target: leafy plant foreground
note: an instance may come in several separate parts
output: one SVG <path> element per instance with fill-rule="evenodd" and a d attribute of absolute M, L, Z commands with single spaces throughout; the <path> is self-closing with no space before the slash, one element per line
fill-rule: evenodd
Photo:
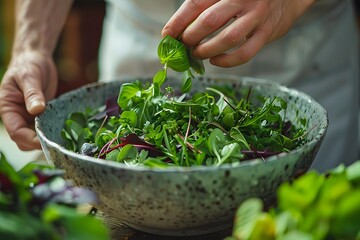
<path fill-rule="evenodd" d="M 277 206 L 272 208 L 268 211 L 263 211 L 263 205 L 260 199 L 248 199 L 240 206 L 236 214 L 232 236 L 225 239 L 228 240 L 360 240 L 360 161 L 359 161 L 346 168 L 342 165 L 332 170 L 326 175 L 312 171 L 305 174 L 291 183 L 287 182 L 282 184 L 277 191 Z"/>
<path fill-rule="evenodd" d="M 77 212 L 76 206 L 86 203 L 95 203 L 96 197 L 91 191 L 77 187 L 73 187 L 71 183 L 62 177 L 63 171 L 45 166 L 29 164 L 18 172 L 15 171 L 0 152 L 0 239 L 23 240 L 37 239 L 52 240 L 74 239 L 99 240 L 108 239 L 107 231 L 101 222 L 94 217 L 85 215 Z"/>

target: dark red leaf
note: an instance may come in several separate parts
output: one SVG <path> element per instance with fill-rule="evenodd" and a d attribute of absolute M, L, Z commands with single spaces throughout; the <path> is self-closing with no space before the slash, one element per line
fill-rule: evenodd
<path fill-rule="evenodd" d="M 96 114 L 88 120 L 93 120 L 93 119 L 97 120 L 101 120 L 102 119 L 106 116 L 119 116 L 120 112 L 120 108 L 118 105 L 117 100 L 118 96 L 114 96 L 106 99 L 105 107 L 104 111 L 100 112 Z"/>

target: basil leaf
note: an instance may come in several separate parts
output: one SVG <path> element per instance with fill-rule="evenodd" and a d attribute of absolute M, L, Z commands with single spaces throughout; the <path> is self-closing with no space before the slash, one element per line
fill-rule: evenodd
<path fill-rule="evenodd" d="M 164 64 L 168 67 L 169 67 L 175 71 L 179 72 L 183 72 L 189 69 L 190 67 L 190 63 L 187 55 L 185 46 L 179 41 L 175 39 L 168 35 L 167 34 L 161 41 L 158 47 L 158 56 L 162 64 Z"/>
<path fill-rule="evenodd" d="M 120 116 L 120 120 L 121 119 L 128 124 L 133 127 L 136 127 L 137 125 L 137 114 L 133 111 L 123 111 Z"/>
<path fill-rule="evenodd" d="M 128 106 L 128 104 L 132 98 L 136 96 L 141 90 L 139 86 L 135 83 L 125 83 L 121 85 L 119 96 L 117 101 L 119 106 L 123 109 L 126 109 Z"/>
<path fill-rule="evenodd" d="M 190 92 L 192 85 L 192 79 L 191 72 L 189 71 L 185 71 L 183 74 L 182 81 L 182 85 L 181 89 L 182 93 L 186 93 Z"/>
<path fill-rule="evenodd" d="M 203 75 L 205 72 L 205 68 L 202 60 L 200 59 L 195 58 L 192 53 L 192 49 L 187 49 L 187 55 L 190 63 L 190 67 L 197 73 L 201 75 Z"/>
<path fill-rule="evenodd" d="M 155 83 L 159 85 L 157 86 L 161 86 L 164 82 L 166 78 L 166 70 L 164 67 L 163 69 L 157 72 L 153 78 L 153 82 L 155 85 Z"/>

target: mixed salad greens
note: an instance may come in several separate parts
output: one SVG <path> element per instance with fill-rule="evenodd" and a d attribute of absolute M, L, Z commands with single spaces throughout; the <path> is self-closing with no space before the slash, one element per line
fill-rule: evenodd
<path fill-rule="evenodd" d="M 130 165 L 143 165 L 156 167 L 177 166 L 213 165 L 218 166 L 225 163 L 231 163 L 247 159 L 264 158 L 284 152 L 288 152 L 298 147 L 304 143 L 306 121 L 302 119 L 295 125 L 286 119 L 287 102 L 280 97 L 266 98 L 260 98 L 257 104 L 250 102 L 251 88 L 240 97 L 231 87 L 219 86 L 209 87 L 203 92 L 198 92 L 192 95 L 187 94 L 191 89 L 192 81 L 195 73 L 204 74 L 204 68 L 201 61 L 194 59 L 191 54 L 182 43 L 166 35 L 160 43 L 158 49 L 158 55 L 161 62 L 164 66 L 154 77 L 152 83 L 142 83 L 138 81 L 122 84 L 118 96 L 109 97 L 104 108 L 96 109 L 89 108 L 86 112 L 77 112 L 71 113 L 66 121 L 62 132 L 62 136 L 66 143 L 66 148 L 90 156 L 126 163 Z M 169 86 L 162 88 L 167 77 L 168 68 L 183 73 L 181 94 L 177 94 L 177 90 Z"/>
<path fill-rule="evenodd" d="M 253 198 L 245 201 L 239 208 L 237 212 L 234 224 L 232 236 L 225 239 L 228 240 L 239 240 L 243 239 L 250 240 L 333 240 L 360 240 L 360 161 L 358 161 L 347 167 L 342 165 L 332 170 L 326 175 L 311 171 L 305 174 L 291 183 L 287 182 L 282 184 L 277 191 L 277 206 L 267 211 L 263 211 L 263 205 L 260 199 Z"/>
<path fill-rule="evenodd" d="M 102 222 L 97 218 L 80 213 L 76 210 L 78 205 L 86 203 L 92 203 L 96 202 L 96 197 L 91 191 L 81 188 L 72 186 L 72 183 L 62 177 L 63 171 L 46 166 L 31 163 L 27 165 L 19 171 L 15 171 L 0 151 L 0 239 L 24 240 L 31 239 L 50 239 L 54 240 L 71 239 L 79 239 L 96 240 L 109 239 L 107 231 Z"/>

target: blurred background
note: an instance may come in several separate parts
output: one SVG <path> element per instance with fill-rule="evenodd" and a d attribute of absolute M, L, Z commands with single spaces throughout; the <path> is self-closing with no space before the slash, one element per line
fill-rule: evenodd
<path fill-rule="evenodd" d="M 101 0 L 75 0 L 61 36 L 59 43 L 54 55 L 58 70 L 60 83 L 59 86 L 58 94 L 80 86 L 86 83 L 96 81 L 98 76 L 97 67 L 97 54 L 102 28 L 102 22 L 105 12 L 105 2 Z M 0 0 L 0 75 L 1 78 L 9 61 L 14 33 L 14 10 L 15 0 Z"/>
<path fill-rule="evenodd" d="M 102 22 L 105 12 L 105 2 L 102 0 L 75 0 L 71 11 L 64 28 L 54 55 L 55 61 L 58 68 L 59 80 L 59 84 L 58 95 L 62 93 L 78 87 L 84 84 L 96 81 L 98 76 L 98 68 L 97 63 L 98 49 L 102 28 Z M 10 58 L 11 51 L 14 32 L 14 0 L 0 0 L 0 82 L 5 71 Z M 32 161 L 42 156 L 40 151 L 23 152 L 18 149 L 15 143 L 12 142 L 0 122 L 0 149 L 15 166 L 13 167 L 18 168 L 28 161 Z M 354 0 L 355 5 L 357 6 L 358 22 L 360 27 L 360 0 Z"/>
<path fill-rule="evenodd" d="M 57 47 L 54 54 L 54 58 L 58 69 L 59 81 L 59 86 L 57 95 L 78 87 L 84 84 L 96 81 L 98 76 L 97 60 L 99 43 L 102 30 L 102 23 L 105 12 L 105 2 L 101 0 L 75 0 L 69 16 L 66 22 Z M 0 0 L 0 82 L 9 62 L 14 34 L 14 10 L 15 0 Z M 43 156 L 41 151 L 36 151 L 24 152 L 19 150 L 14 142 L 9 137 L 6 131 L 0 121 L 0 151 L 4 153 L 8 160 L 18 169 L 28 162 L 42 158 Z"/>

